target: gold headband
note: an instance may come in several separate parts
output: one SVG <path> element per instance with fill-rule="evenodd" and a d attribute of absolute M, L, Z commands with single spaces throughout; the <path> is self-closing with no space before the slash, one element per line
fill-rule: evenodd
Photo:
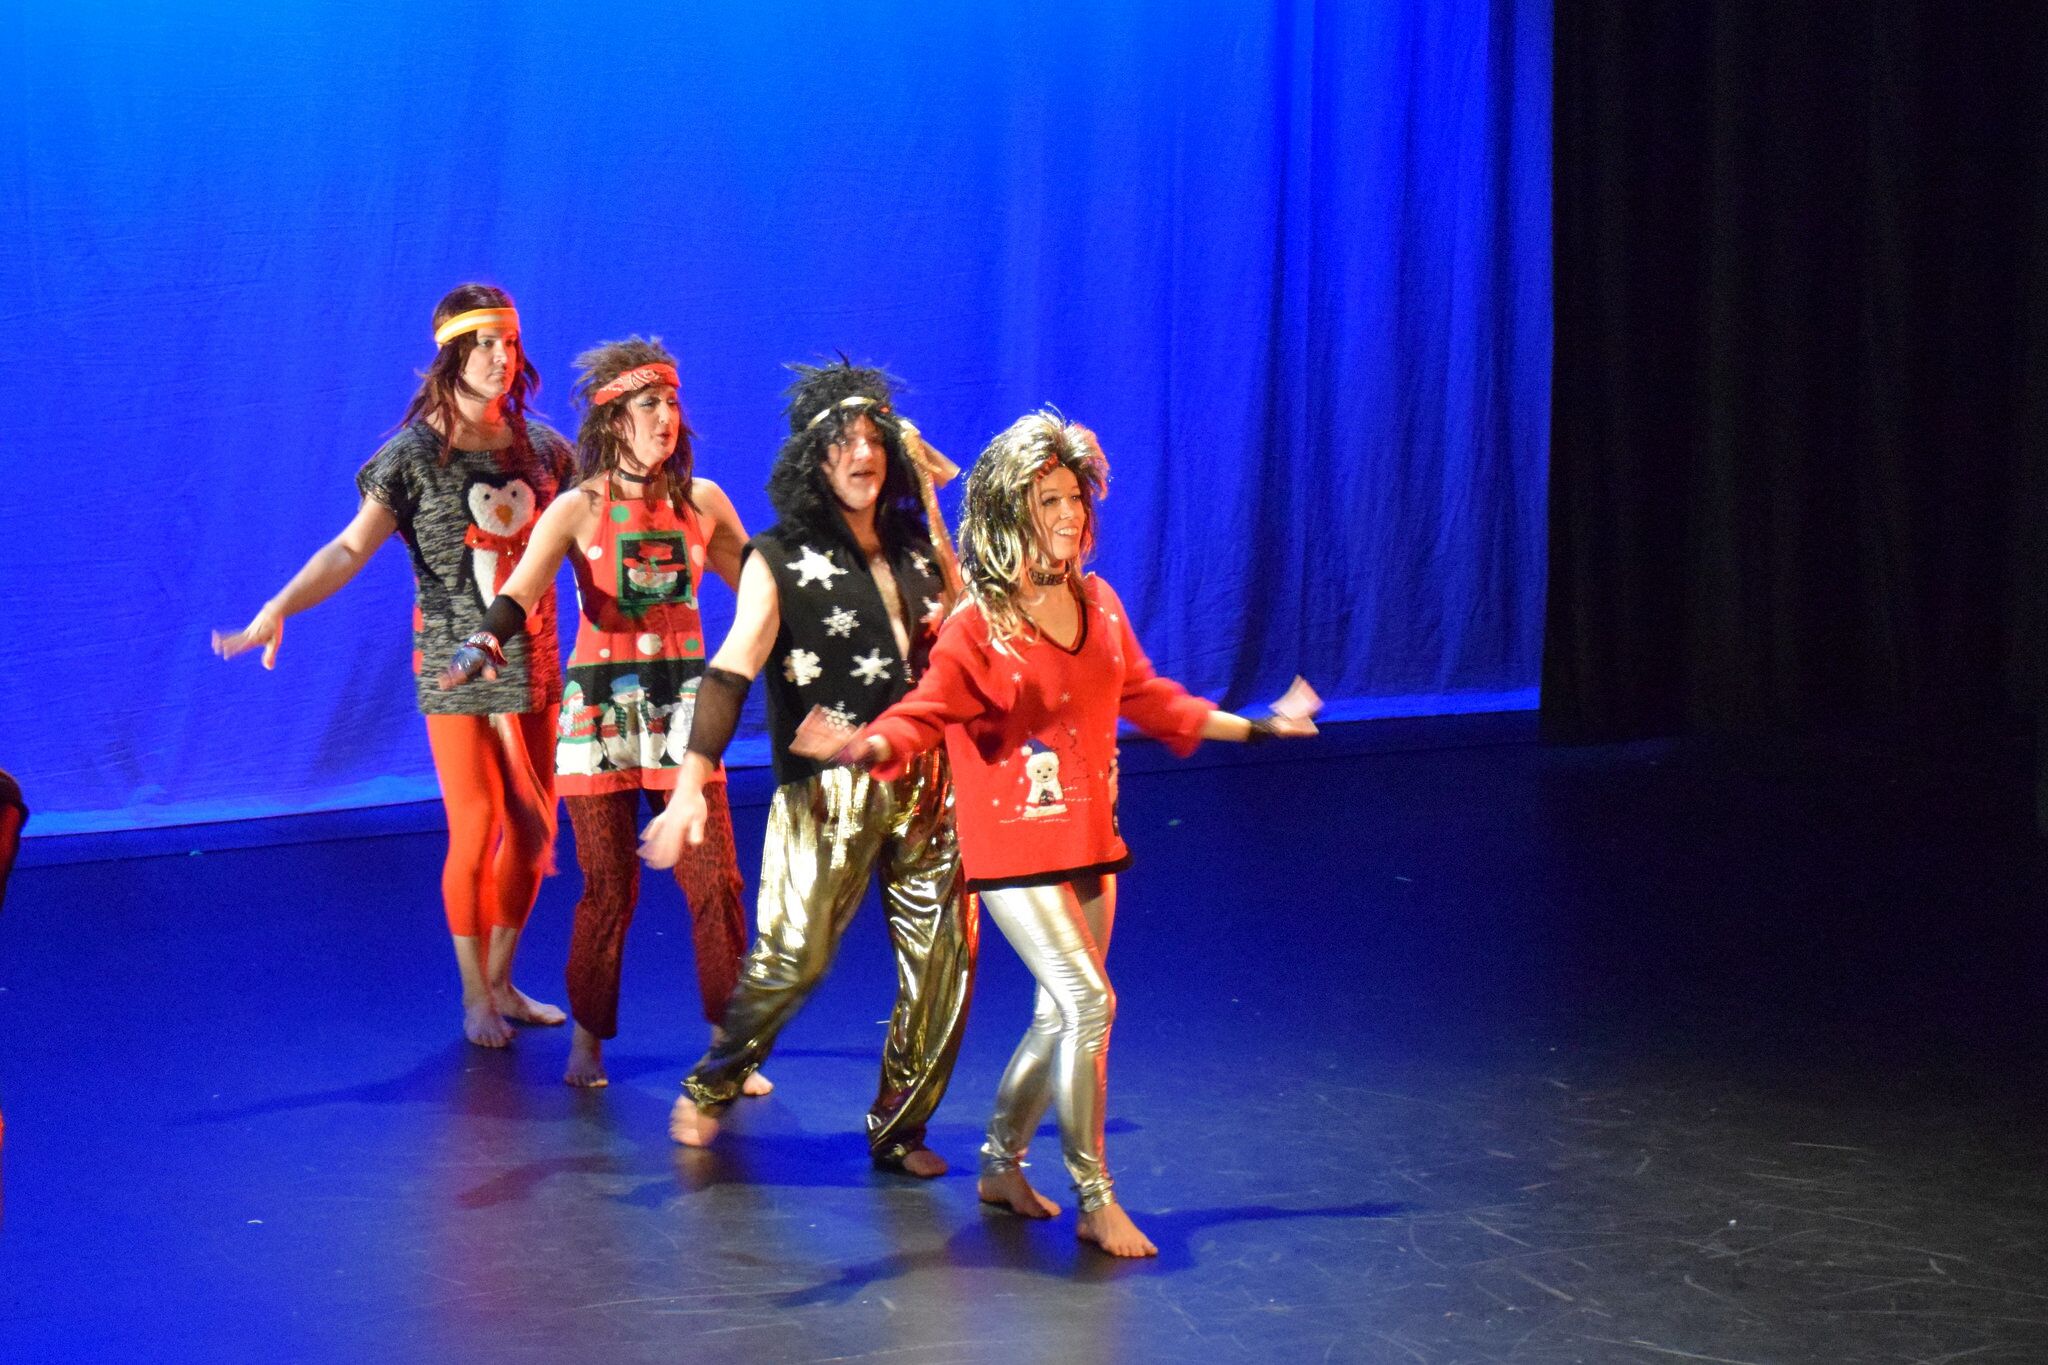
<path fill-rule="evenodd" d="M 514 332 L 518 331 L 519 321 L 516 309 L 509 307 L 493 307 L 466 311 L 449 318 L 434 330 L 434 341 L 437 347 L 444 346 L 455 337 L 487 327 L 508 328 Z"/>
<path fill-rule="evenodd" d="M 833 412 L 845 408 L 852 408 L 875 406 L 881 401 L 865 395 L 856 394 L 847 397 L 821 410 L 806 423 L 806 430 L 815 426 Z"/>

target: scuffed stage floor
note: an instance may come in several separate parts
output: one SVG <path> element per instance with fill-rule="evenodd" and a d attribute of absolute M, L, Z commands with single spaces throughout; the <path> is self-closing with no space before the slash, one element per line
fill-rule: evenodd
<path fill-rule="evenodd" d="M 884 933 L 870 906 L 831 977 L 769 1064 L 777 1094 L 738 1106 L 716 1151 L 679 1150 L 663 1131 L 676 1080 L 704 1043 L 674 885 L 650 879 L 632 938 L 610 1089 L 577 1093 L 559 1083 L 567 1032 L 528 1029 L 501 1055 L 464 1045 L 436 894 L 440 838 L 389 814 L 323 823 L 324 842 L 228 848 L 217 830 L 189 836 L 214 851 L 68 863 L 85 845 L 45 840 L 0 915 L 1 1361 L 994 1361 L 2037 1362 L 2048 1359 L 2048 1143 L 2043 1142 L 2048 860 L 2025 822 L 2023 780 L 1997 762 L 1906 763 L 1856 749 L 1702 745 L 1546 751 L 1478 721 L 1342 727 L 1308 747 L 1204 755 L 1213 766 L 1168 766 L 1134 746 L 1123 819 L 1140 862 L 1127 877 L 1110 967 L 1122 1001 L 1112 1048 L 1110 1154 L 1124 1201 L 1162 1250 L 1157 1262 L 1116 1263 L 1074 1244 L 1071 1217 L 1036 1225 L 979 1208 L 970 1173 L 979 1124 L 1029 1005 L 1025 975 L 992 931 L 965 1053 L 931 1139 L 956 1172 L 929 1185 L 872 1173 L 857 1135 L 892 987 Z M 524 959 L 527 989 L 558 1001 L 574 871 L 547 884 Z M 766 795 L 757 774 L 740 778 L 739 843 L 751 879 Z M 1070 1207 L 1049 1128 L 1033 1173 Z"/>

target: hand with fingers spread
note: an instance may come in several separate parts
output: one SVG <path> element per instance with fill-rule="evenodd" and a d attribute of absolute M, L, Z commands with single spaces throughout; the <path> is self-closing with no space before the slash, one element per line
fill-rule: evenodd
<path fill-rule="evenodd" d="M 218 630 L 211 633 L 212 648 L 221 659 L 230 659 L 260 645 L 263 649 L 261 660 L 264 669 L 274 669 L 282 635 L 283 617 L 271 604 L 266 603 L 245 627 L 238 631 L 226 632 Z"/>

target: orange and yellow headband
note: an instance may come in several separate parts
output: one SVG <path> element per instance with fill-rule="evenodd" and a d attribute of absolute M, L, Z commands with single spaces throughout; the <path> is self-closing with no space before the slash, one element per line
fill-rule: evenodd
<path fill-rule="evenodd" d="M 518 332 L 519 321 L 516 309 L 510 307 L 468 310 L 453 316 L 438 325 L 434 331 L 434 341 L 437 347 L 444 346 L 458 336 L 488 327 Z"/>
<path fill-rule="evenodd" d="M 600 406 L 624 395 L 652 385 L 660 384 L 679 389 L 679 379 L 676 369 L 671 365 L 657 362 L 634 367 L 623 372 L 592 393 L 590 403 L 592 407 Z"/>

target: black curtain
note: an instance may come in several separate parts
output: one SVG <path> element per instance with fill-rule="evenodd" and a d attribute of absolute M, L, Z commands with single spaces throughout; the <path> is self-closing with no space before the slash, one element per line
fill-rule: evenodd
<path fill-rule="evenodd" d="M 1542 708 L 1546 735 L 1571 742 L 1712 731 L 1770 732 L 1900 724 L 1989 729 L 2029 717 L 2036 702 L 2042 555 L 2041 431 L 2048 416 L 2042 282 L 2047 279 L 2048 5 L 1902 1 L 1737 0 L 1711 5 L 1559 0 L 1555 33 L 1555 339 L 1550 573 Z"/>

